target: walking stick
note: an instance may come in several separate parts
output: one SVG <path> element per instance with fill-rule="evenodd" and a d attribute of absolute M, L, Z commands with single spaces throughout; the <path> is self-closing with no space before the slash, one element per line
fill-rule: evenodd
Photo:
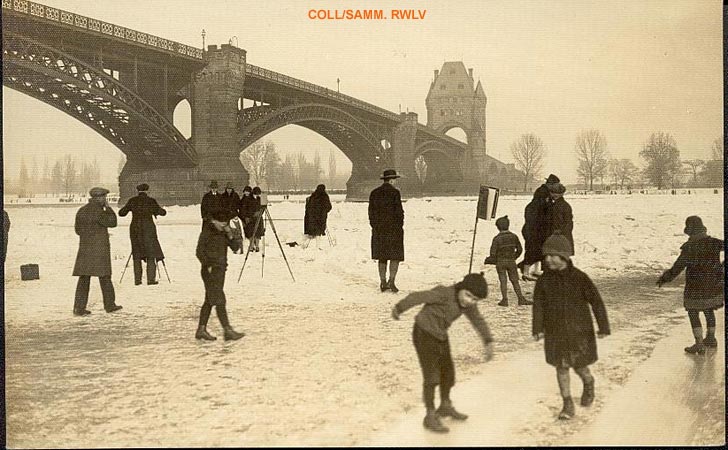
<path fill-rule="evenodd" d="M 265 212 L 270 223 L 275 236 L 279 246 L 281 253 L 282 254 L 285 261 L 290 274 L 294 282 L 295 282 L 295 278 L 292 272 L 291 268 L 284 251 L 276 230 L 272 219 L 267 209 L 266 210 Z"/>
<path fill-rule="evenodd" d="M 244 262 L 241 268 L 238 279 L 238 284 L 240 280 L 244 269 L 246 265 L 249 255 L 253 246 L 253 242 L 252 242 L 255 238 L 262 216 L 262 213 L 257 219 L 254 228 L 250 241 L 245 257 Z"/>
<path fill-rule="evenodd" d="M 171 279 L 170 279 L 168 271 L 164 259 L 161 260 L 161 261 L 165 271 L 165 273 L 167 277 L 170 284 L 171 284 Z M 159 273 L 159 270 L 158 271 Z"/>
<path fill-rule="evenodd" d="M 120 283 L 119 281 L 120 285 L 122 281 L 126 270 L 127 270 L 128 265 L 130 260 L 132 256 L 132 254 L 130 253 L 120 279 Z"/>

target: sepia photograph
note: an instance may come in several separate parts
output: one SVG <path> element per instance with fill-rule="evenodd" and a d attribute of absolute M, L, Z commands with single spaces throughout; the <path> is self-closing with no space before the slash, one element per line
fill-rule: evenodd
<path fill-rule="evenodd" d="M 3 404 L 2 442 L 6 448 L 248 447 L 381 447 L 726 446 L 725 344 L 724 5 L 716 0 L 460 0 L 208 0 L 2 0 Z"/>

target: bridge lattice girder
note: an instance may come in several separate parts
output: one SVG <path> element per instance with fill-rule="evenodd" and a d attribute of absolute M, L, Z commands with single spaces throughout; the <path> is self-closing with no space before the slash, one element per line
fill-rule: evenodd
<path fill-rule="evenodd" d="M 192 145 L 170 122 L 139 96 L 99 68 L 71 56 L 59 50 L 29 38 L 12 33 L 3 33 L 3 84 L 40 100 L 74 117 L 98 132 L 126 154 L 129 159 L 170 167 L 193 167 L 197 162 L 197 155 Z"/>
<path fill-rule="evenodd" d="M 326 138 L 339 148 L 355 164 L 365 171 L 378 172 L 384 165 L 391 164 L 390 158 L 381 147 L 380 140 L 364 123 L 354 116 L 338 108 L 328 105 L 309 103 L 311 104 L 297 104 L 279 108 L 268 106 L 260 106 L 248 108 L 241 111 L 241 149 L 245 148 L 266 135 L 284 126 L 295 124 L 311 130 Z"/>

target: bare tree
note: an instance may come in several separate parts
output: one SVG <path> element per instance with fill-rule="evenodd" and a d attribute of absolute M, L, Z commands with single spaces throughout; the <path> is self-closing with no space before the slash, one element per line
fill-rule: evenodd
<path fill-rule="evenodd" d="M 705 161 L 700 159 L 695 159 L 691 160 L 686 160 L 682 162 L 690 168 L 690 172 L 692 175 L 692 180 L 694 185 L 697 185 L 697 180 L 699 169 L 705 165 Z"/>
<path fill-rule="evenodd" d="M 270 141 L 261 142 L 257 141 L 242 152 L 239 159 L 251 176 L 251 184 L 260 186 L 264 183 L 267 177 L 269 168 L 268 164 L 270 161 L 270 153 L 275 152 L 275 144 Z"/>
<path fill-rule="evenodd" d="M 600 131 L 595 129 L 581 131 L 576 138 L 575 150 L 578 158 L 578 167 L 577 172 L 588 184 L 588 189 L 593 190 L 594 179 L 602 178 L 607 168 L 608 156 L 606 139 Z"/>
<path fill-rule="evenodd" d="M 18 197 L 26 197 L 27 192 L 28 192 L 30 180 L 24 157 L 21 157 L 21 164 L 19 176 Z"/>
<path fill-rule="evenodd" d="M 63 159 L 61 164 L 62 172 L 62 185 L 65 192 L 66 196 L 74 189 L 76 182 L 77 176 L 76 161 L 70 154 L 66 154 Z"/>
<path fill-rule="evenodd" d="M 545 147 L 542 140 L 533 133 L 528 133 L 522 135 L 518 140 L 512 143 L 510 149 L 515 161 L 516 167 L 524 173 L 524 191 L 528 191 L 528 185 L 531 180 L 537 177 L 542 169 L 546 151 Z"/>
<path fill-rule="evenodd" d="M 336 174 L 337 168 L 334 149 L 331 149 L 330 152 L 328 162 L 328 173 L 329 184 L 332 188 L 336 178 Z"/>
<path fill-rule="evenodd" d="M 657 189 L 662 189 L 669 183 L 674 183 L 676 179 L 676 174 L 681 168 L 679 152 L 677 148 L 675 140 L 669 133 L 658 132 L 652 134 L 640 152 L 640 156 L 646 161 L 647 165 L 644 172 L 647 179 L 649 179 Z"/>
<path fill-rule="evenodd" d="M 625 184 L 630 183 L 635 180 L 638 169 L 630 159 L 612 159 L 609 163 L 609 171 L 615 185 L 619 185 L 620 189 L 624 189 Z"/>
<path fill-rule="evenodd" d="M 63 187 L 63 170 L 62 165 L 60 161 L 56 160 L 51 173 L 51 182 L 54 195 L 55 194 L 59 194 Z"/>

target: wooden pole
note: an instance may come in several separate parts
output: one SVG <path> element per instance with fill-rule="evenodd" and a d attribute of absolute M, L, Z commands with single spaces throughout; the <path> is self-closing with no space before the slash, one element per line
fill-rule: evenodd
<path fill-rule="evenodd" d="M 471 254 L 470 258 L 469 271 L 468 273 L 472 273 L 472 268 L 474 253 L 474 248 L 476 239 L 478 220 L 478 215 L 479 207 L 481 200 L 480 192 L 479 190 L 478 197 L 478 202 L 476 208 L 476 214 L 473 238 L 471 249 Z"/>

